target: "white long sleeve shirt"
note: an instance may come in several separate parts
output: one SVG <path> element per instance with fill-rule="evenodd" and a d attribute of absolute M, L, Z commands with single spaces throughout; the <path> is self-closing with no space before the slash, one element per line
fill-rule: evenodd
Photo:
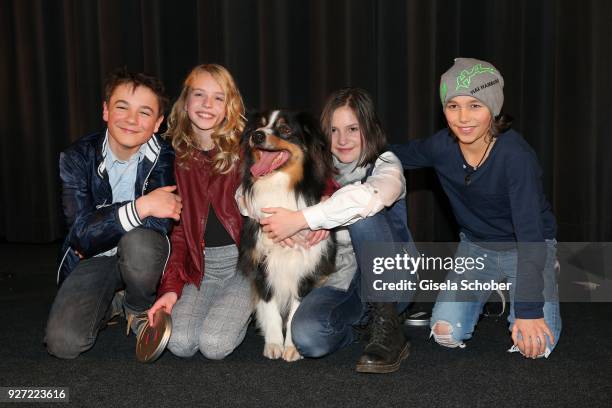
<path fill-rule="evenodd" d="M 352 165 L 345 165 L 336 161 L 336 167 L 341 171 L 337 180 L 342 187 L 331 196 L 328 200 L 302 210 L 304 216 L 311 229 L 336 229 L 337 252 L 335 266 L 336 271 L 330 276 L 324 285 L 344 290 L 348 288 L 357 269 L 357 262 L 347 226 L 369 216 L 374 215 L 386 207 L 393 205 L 396 201 L 405 197 L 406 193 L 405 180 L 401 163 L 397 157 L 391 152 L 385 152 L 376 161 L 371 175 L 362 183 L 362 179 L 367 175 L 367 168 L 352 168 Z"/>
<path fill-rule="evenodd" d="M 362 184 L 361 180 L 366 174 L 366 168 L 357 168 L 350 174 L 355 181 L 344 186 L 333 194 L 328 200 L 302 210 L 304 216 L 311 229 L 330 229 L 340 226 L 347 226 L 359 220 L 375 214 L 384 208 L 390 206 L 398 200 L 405 197 L 406 191 L 402 165 L 398 158 L 391 152 L 385 152 L 376 160 L 372 174 Z"/>

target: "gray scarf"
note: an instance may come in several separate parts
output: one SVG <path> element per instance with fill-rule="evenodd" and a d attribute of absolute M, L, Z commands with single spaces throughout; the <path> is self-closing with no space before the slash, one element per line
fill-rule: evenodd
<path fill-rule="evenodd" d="M 357 181 L 361 181 L 365 176 L 369 167 L 368 165 L 361 167 L 357 167 L 358 160 L 350 163 L 343 163 L 339 161 L 336 157 L 333 157 L 334 166 L 339 172 L 335 177 L 335 179 L 341 187 L 353 183 Z"/>

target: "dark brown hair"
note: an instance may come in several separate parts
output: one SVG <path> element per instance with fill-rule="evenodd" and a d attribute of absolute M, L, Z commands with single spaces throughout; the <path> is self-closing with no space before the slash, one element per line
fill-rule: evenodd
<path fill-rule="evenodd" d="M 386 136 L 383 130 L 379 119 L 376 113 L 372 99 L 368 92 L 360 88 L 343 88 L 331 94 L 328 98 L 323 109 L 320 119 L 322 130 L 331 142 L 331 125 L 333 114 L 336 109 L 345 106 L 349 107 L 353 112 L 357 118 L 362 136 L 362 149 L 358 164 L 358 166 L 363 166 L 367 164 L 374 164 L 380 154 L 385 151 L 387 144 Z"/>
<path fill-rule="evenodd" d="M 492 120 L 490 131 L 491 135 L 494 139 L 496 137 L 501 133 L 507 131 L 511 126 L 513 121 L 513 117 L 504 113 L 500 113 L 496 118 Z"/>
<path fill-rule="evenodd" d="M 165 90 L 162 82 L 156 77 L 143 73 L 137 73 L 128 71 L 126 67 L 122 67 L 112 72 L 107 78 L 104 89 L 105 93 L 105 100 L 108 105 L 112 95 L 116 88 L 122 85 L 131 85 L 134 90 L 141 86 L 148 88 L 156 95 L 158 102 L 158 117 L 164 114 L 165 111 L 168 104 L 168 99 L 165 94 Z"/>

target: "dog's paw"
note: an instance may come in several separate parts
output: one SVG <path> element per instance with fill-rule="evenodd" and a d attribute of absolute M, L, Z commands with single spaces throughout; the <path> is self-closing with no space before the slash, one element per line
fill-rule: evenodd
<path fill-rule="evenodd" d="M 286 346 L 283 352 L 282 356 L 283 360 L 287 361 L 288 362 L 293 362 L 298 360 L 302 358 L 295 346 L 291 345 L 292 346 Z"/>
<path fill-rule="evenodd" d="M 283 354 L 283 348 L 281 345 L 273 343 L 266 343 L 264 347 L 263 355 L 268 358 L 271 359 L 276 359 L 280 358 Z"/>

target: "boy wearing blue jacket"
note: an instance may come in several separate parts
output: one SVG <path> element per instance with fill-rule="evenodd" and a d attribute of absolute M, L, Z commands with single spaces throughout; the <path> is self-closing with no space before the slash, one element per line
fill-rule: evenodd
<path fill-rule="evenodd" d="M 68 359 L 76 357 L 93 346 L 99 330 L 111 316 L 124 311 L 133 331 L 137 331 L 139 319 L 132 319 L 149 308 L 155 299 L 158 284 L 170 250 L 167 236 L 174 220 L 180 219 L 181 199 L 175 193 L 173 168 L 174 154 L 170 146 L 155 134 L 161 124 L 166 103 L 162 83 L 156 78 L 140 73 L 131 73 L 124 69 L 112 74 L 106 83 L 102 117 L 107 124 L 107 130 L 78 140 L 60 154 L 60 172 L 63 209 L 68 231 L 61 252 L 57 278 L 59 289 L 48 318 L 45 339 L 48 352 L 56 357 Z M 115 296 L 122 289 L 124 296 Z"/>

